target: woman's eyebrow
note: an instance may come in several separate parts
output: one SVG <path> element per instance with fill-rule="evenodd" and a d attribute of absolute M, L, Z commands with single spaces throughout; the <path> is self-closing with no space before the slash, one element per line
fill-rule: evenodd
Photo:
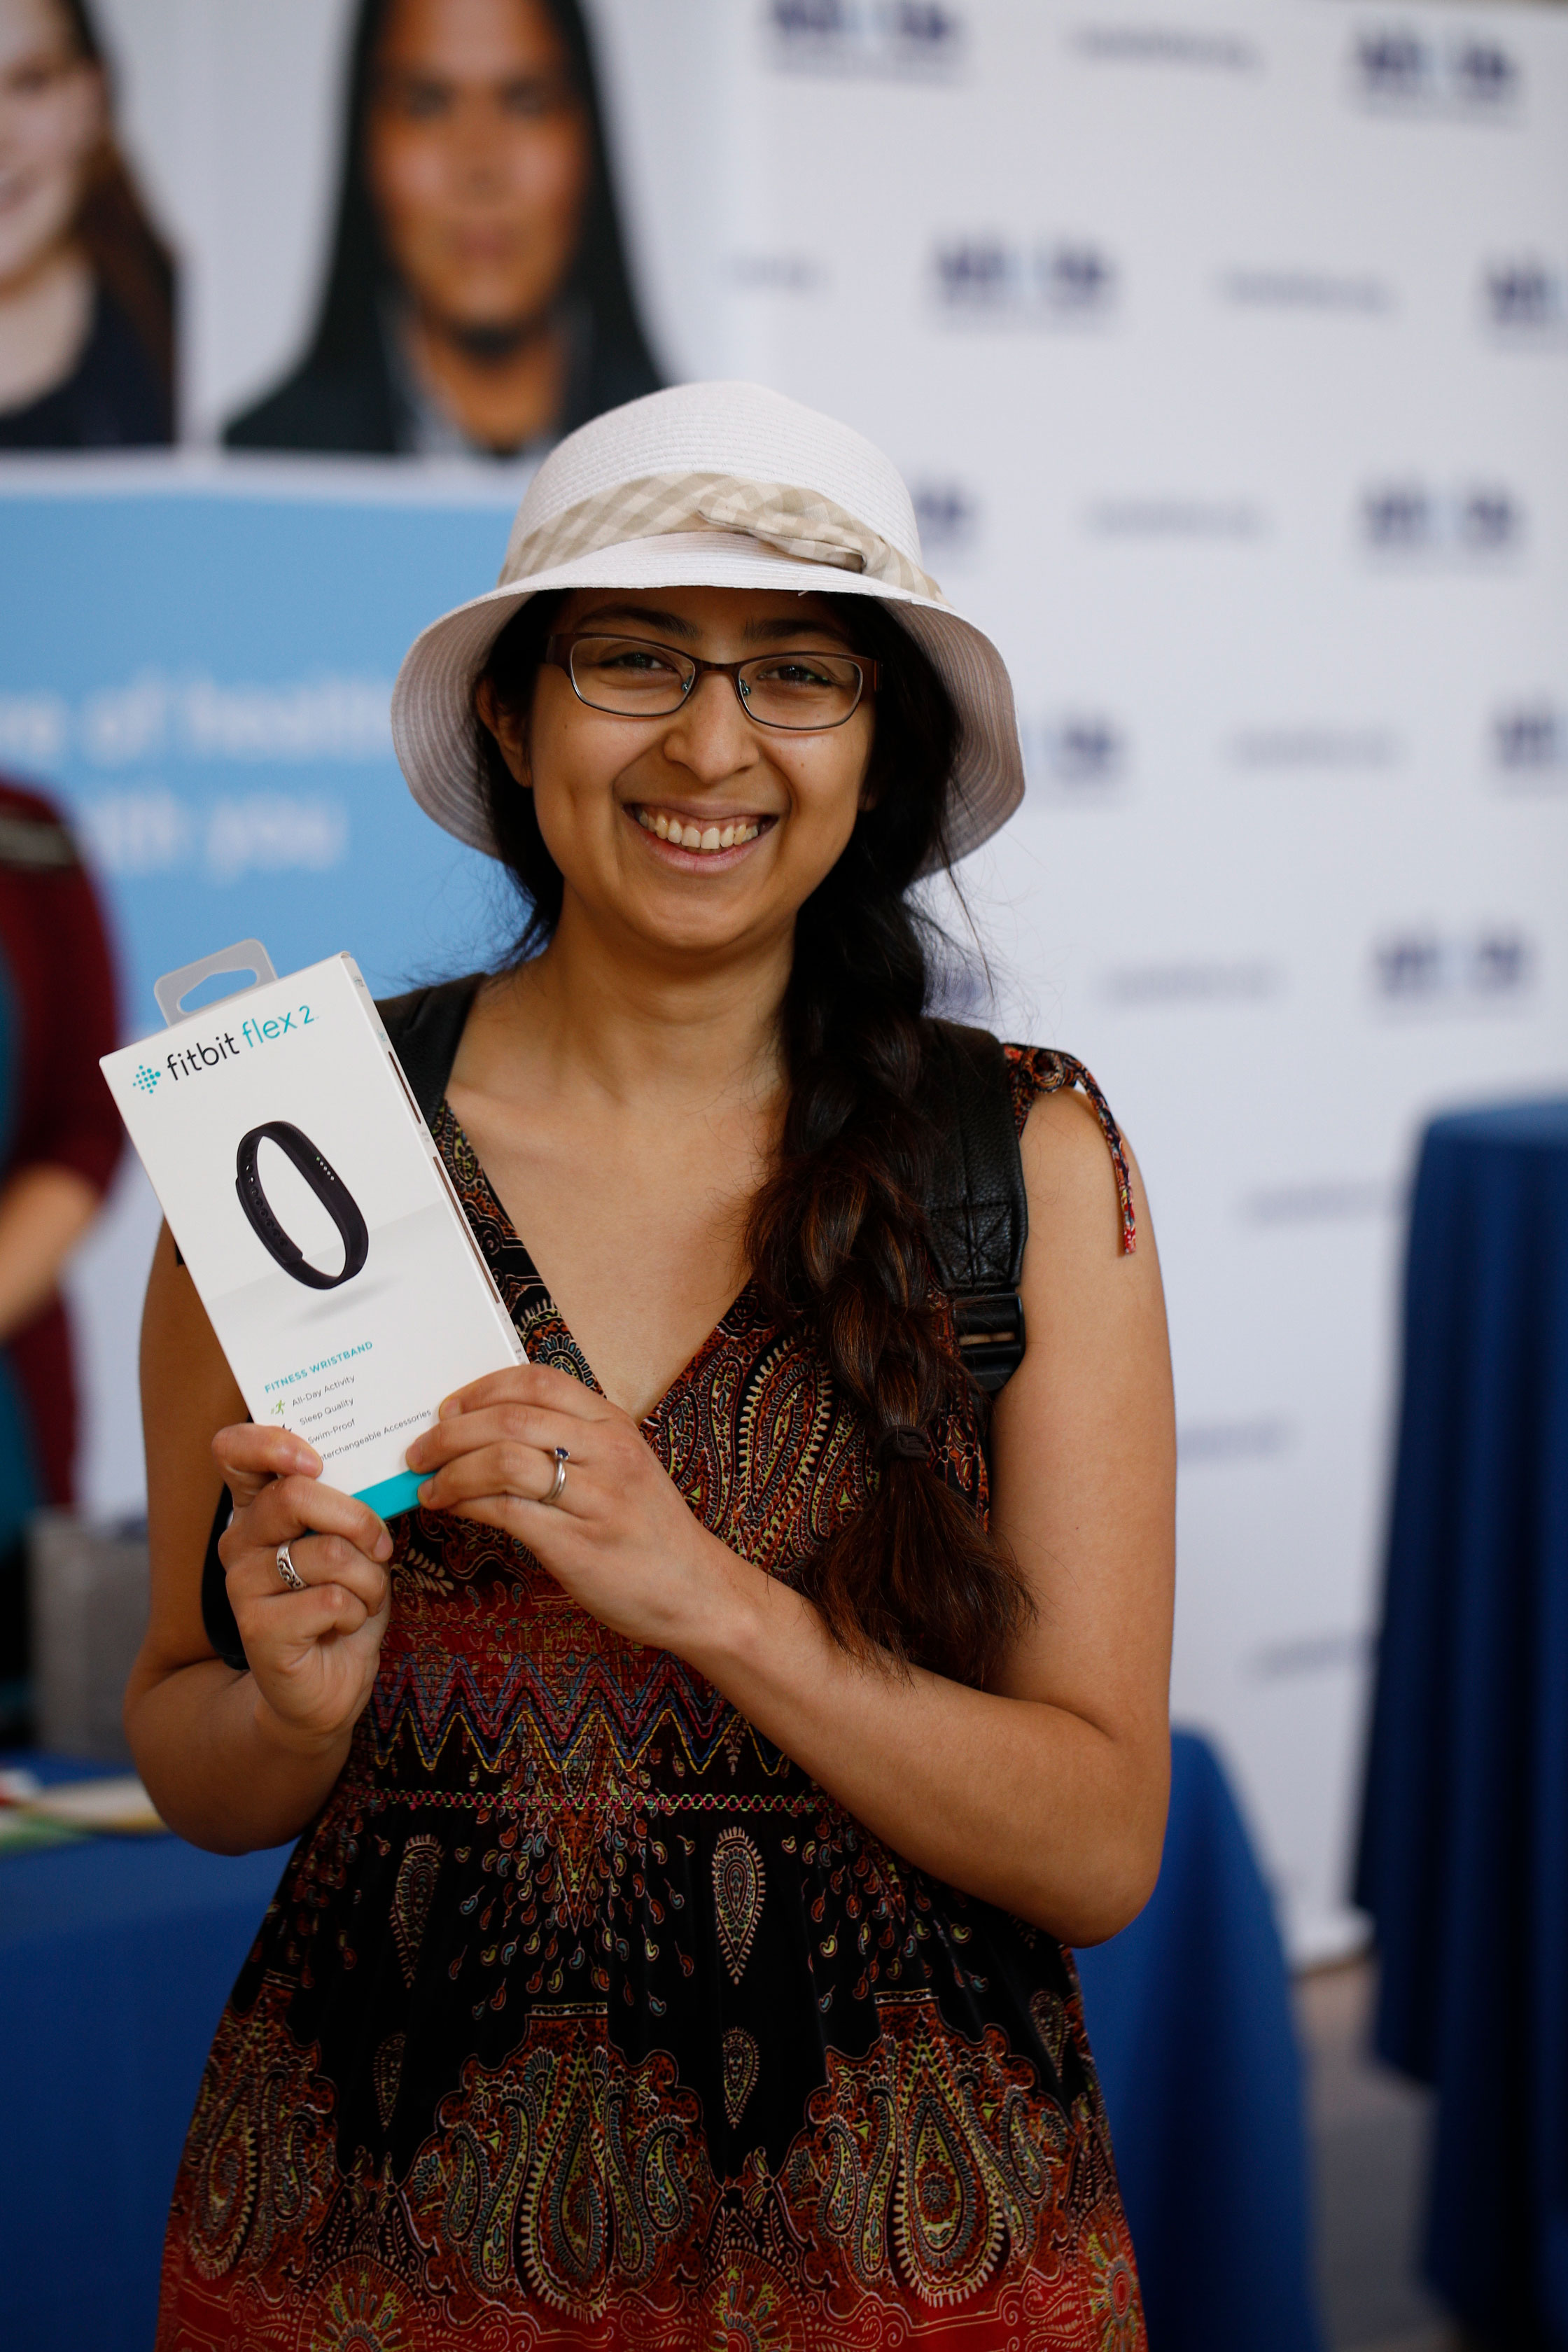
<path fill-rule="evenodd" d="M 847 646 L 850 635 L 833 622 L 805 615 L 758 616 L 746 623 L 741 633 L 743 642 L 767 644 L 785 642 L 811 635 L 828 635 Z M 690 640 L 702 635 L 701 625 L 673 613 L 656 608 L 617 604 L 598 607 L 582 616 L 578 627 L 615 621 L 656 629 L 666 635 Z"/>
<path fill-rule="evenodd" d="M 846 645 L 850 643 L 849 634 L 833 622 L 812 616 L 760 616 L 747 623 L 742 632 L 743 641 L 756 643 L 788 641 L 805 635 L 828 635 Z"/>
<path fill-rule="evenodd" d="M 692 638 L 700 635 L 700 626 L 675 614 L 658 609 L 629 604 L 612 604 L 595 608 L 583 615 L 578 627 L 611 621 L 629 622 L 679 637 Z"/>

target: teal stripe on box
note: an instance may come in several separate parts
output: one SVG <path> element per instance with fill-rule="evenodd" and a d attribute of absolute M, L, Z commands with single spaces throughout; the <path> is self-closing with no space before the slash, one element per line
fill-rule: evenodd
<path fill-rule="evenodd" d="M 416 1507 L 421 1476 L 410 1471 L 394 1476 L 357 1492 L 354 1498 L 363 1501 L 384 1519 Z"/>

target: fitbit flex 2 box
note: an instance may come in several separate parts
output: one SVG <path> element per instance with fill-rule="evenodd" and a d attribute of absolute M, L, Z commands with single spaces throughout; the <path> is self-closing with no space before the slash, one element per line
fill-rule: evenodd
<path fill-rule="evenodd" d="M 404 1453 L 453 1388 L 523 1360 L 525 1355 L 353 959 L 342 954 L 279 981 L 255 941 L 160 982 L 159 999 L 167 1014 L 214 970 L 262 970 L 261 982 L 174 1020 L 165 1032 L 103 1058 L 105 1076 L 254 1421 L 284 1426 L 307 1440 L 322 1458 L 325 1483 L 360 1496 L 384 1516 L 412 1506 L 417 1486 Z"/>

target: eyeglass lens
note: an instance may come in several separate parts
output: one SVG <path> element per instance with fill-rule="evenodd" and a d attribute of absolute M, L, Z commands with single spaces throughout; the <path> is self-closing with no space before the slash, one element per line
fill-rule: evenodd
<path fill-rule="evenodd" d="M 699 674 L 697 665 L 671 647 L 614 636 L 585 635 L 574 640 L 570 655 L 572 682 L 581 700 L 595 708 L 622 715 L 653 717 L 671 714 L 680 708 Z M 741 698 L 748 713 L 765 725 L 805 730 L 836 726 L 852 715 L 861 697 L 861 667 L 849 657 L 789 650 L 760 656 L 740 666 L 738 679 Z"/>

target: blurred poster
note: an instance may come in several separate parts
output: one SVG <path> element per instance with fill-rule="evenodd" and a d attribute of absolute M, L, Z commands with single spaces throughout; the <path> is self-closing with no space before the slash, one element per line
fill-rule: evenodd
<path fill-rule="evenodd" d="M 341 120 L 336 208 L 321 302 L 304 352 L 280 384 L 226 425 L 225 442 L 240 448 L 387 455 L 534 455 L 590 417 L 658 385 L 630 285 L 614 198 L 593 58 L 577 0 L 361 0 L 353 31 Z"/>
<path fill-rule="evenodd" d="M 174 437 L 175 277 L 173 260 L 117 142 L 113 80 L 87 0 L 0 0 L 0 451 L 128 448 L 166 444 Z"/>
<path fill-rule="evenodd" d="M 538 458 L 563 432 L 660 383 L 628 267 L 596 60 L 580 0 L 311 0 L 263 7 L 246 0 L 0 0 L 0 450 L 117 449 L 213 438 L 239 450 L 352 456 Z M 170 226 L 195 297 L 187 350 L 177 351 Z"/>

